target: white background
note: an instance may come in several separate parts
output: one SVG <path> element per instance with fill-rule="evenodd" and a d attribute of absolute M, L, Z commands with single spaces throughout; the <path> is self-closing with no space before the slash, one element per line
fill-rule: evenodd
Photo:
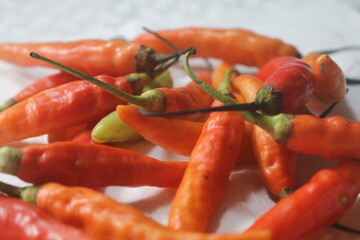
<path fill-rule="evenodd" d="M 0 42 L 38 42 L 95 38 L 110 39 L 116 37 L 123 37 L 130 39 L 141 33 L 143 25 L 153 30 L 189 26 L 204 26 L 224 28 L 236 27 L 245 28 L 266 35 L 279 38 L 294 45 L 304 54 L 315 50 L 328 49 L 360 44 L 360 1 L 354 0 L 269 0 L 265 1 L 255 0 L 224 0 L 220 1 L 208 0 L 155 1 L 143 0 L 120 1 L 112 0 L 93 1 L 89 0 L 71 0 L 53 1 L 37 0 L 27 1 L 15 0 L 11 1 L 0 0 Z M 238 170 L 232 175 L 223 203 L 211 224 L 208 231 L 225 232 L 238 232 L 244 230 L 274 204 L 269 198 L 256 170 L 256 166 L 247 166 Z M 170 204 L 175 191 L 143 187 L 134 189 L 114 187 L 105 189 L 105 193 L 118 200 L 130 204 L 165 225 Z M 22 88 L 42 76 L 49 74 L 48 70 L 37 68 L 21 68 L 0 62 L 0 102 L 6 100 Z M 332 114 L 341 115 L 354 120 L 360 120 L 360 86 L 351 85 L 347 96 L 335 109 Z M 360 79 L 360 50 L 335 54 L 332 57 L 343 69 L 347 76 Z M 174 155 L 142 141 L 140 142 L 123 146 L 163 160 L 179 159 L 186 160 L 183 156 Z M 304 182 L 320 168 L 328 166 L 328 162 L 314 157 L 303 156 L 299 165 L 299 181 Z M 356 239 L 360 236 L 348 234 L 329 228 L 315 233 L 307 239 Z M 358 202 L 339 222 L 360 229 L 360 204 Z M 25 184 L 15 178 L 2 174 L 0 179 L 15 184 Z M 44 142 L 44 136 L 26 140 L 27 143 Z M 175 85 L 181 85 L 184 80 L 180 77 L 175 79 Z M 148 146 L 153 147 L 145 153 Z M 183 73 L 174 73 L 177 77 Z"/>

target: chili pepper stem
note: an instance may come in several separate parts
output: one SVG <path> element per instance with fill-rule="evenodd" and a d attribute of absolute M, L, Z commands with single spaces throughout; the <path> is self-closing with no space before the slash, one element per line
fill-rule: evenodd
<path fill-rule="evenodd" d="M 0 148 L 0 172 L 2 173 L 15 174 L 18 172 L 20 157 L 21 159 L 21 151 L 18 149 L 6 146 Z"/>
<path fill-rule="evenodd" d="M 272 116 L 260 114 L 254 111 L 238 111 L 246 120 L 259 126 L 268 132 L 274 139 L 276 141 L 282 144 L 286 142 L 291 132 L 292 124 L 290 120 L 293 116 L 289 114 L 280 114 Z M 237 104 L 236 101 L 217 91 L 197 77 L 195 73 L 191 69 L 189 63 L 189 58 L 191 54 L 195 54 L 196 50 L 194 49 L 184 54 L 184 67 L 187 74 L 196 84 L 213 97 L 226 105 Z"/>
<path fill-rule="evenodd" d="M 0 191 L 12 197 L 19 198 L 20 198 L 26 202 L 31 204 L 35 205 L 35 201 L 36 195 L 40 187 L 41 186 L 36 186 L 34 185 L 26 187 L 19 187 L 2 182 L 0 182 Z"/>

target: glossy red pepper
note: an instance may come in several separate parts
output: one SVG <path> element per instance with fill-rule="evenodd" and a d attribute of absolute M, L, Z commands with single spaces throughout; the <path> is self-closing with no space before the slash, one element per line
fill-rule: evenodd
<path fill-rule="evenodd" d="M 39 184 L 53 181 L 68 185 L 76 185 L 92 187 L 102 187 L 115 185 L 126 186 L 145 186 L 168 187 L 178 187 L 188 163 L 180 161 L 161 161 L 129 150 L 98 144 L 82 143 L 71 141 L 65 141 L 49 144 L 33 145 L 29 145 L 19 149 L 8 147 L 0 148 L 0 172 L 3 172 L 15 175 L 24 181 Z"/>
<path fill-rule="evenodd" d="M 295 240 L 308 233 L 317 229 L 328 226 L 336 222 L 349 207 L 352 206 L 360 192 L 360 162 L 355 160 L 343 160 L 331 169 L 325 169 L 321 170 L 314 175 L 309 182 L 298 189 L 291 195 L 281 200 L 272 208 L 256 221 L 247 231 L 251 231 L 265 229 L 272 230 L 274 239 L 279 240 L 286 240 L 290 239 Z"/>
<path fill-rule="evenodd" d="M 255 100 L 258 104 L 267 103 L 264 112 L 269 114 L 286 113 L 291 113 L 304 107 L 312 97 L 314 89 L 314 76 L 311 67 L 303 61 L 294 57 L 279 57 L 273 59 L 263 66 L 256 75 L 256 77 L 263 81 L 263 85 L 259 90 Z"/>
<path fill-rule="evenodd" d="M 74 239 L 81 240 L 92 240 L 99 239 L 85 232 L 72 226 L 62 223 L 44 211 L 19 199 L 7 197 L 3 195 L 0 195 L 0 227 L 2 231 L 0 239 L 7 240 L 47 240 L 51 239 L 64 240 Z"/>

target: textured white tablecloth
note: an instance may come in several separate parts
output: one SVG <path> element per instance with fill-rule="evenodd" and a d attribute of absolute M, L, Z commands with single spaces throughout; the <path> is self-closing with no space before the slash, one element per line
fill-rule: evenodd
<path fill-rule="evenodd" d="M 116 37 L 124 37 L 129 39 L 143 32 L 142 27 L 145 26 L 153 30 L 189 26 L 204 26 L 224 28 L 236 27 L 245 28 L 266 35 L 279 38 L 294 45 L 304 54 L 314 50 L 335 48 L 352 45 L 360 45 L 360 1 L 354 0 L 263 0 L 183 0 L 179 1 L 161 0 L 133 0 L 129 1 L 111 0 L 69 0 L 55 1 L 37 0 L 27 1 L 15 0 L 11 1 L 0 0 L 0 42 L 15 42 L 73 40 L 92 38 L 110 39 Z M 255 166 L 247 166 L 233 173 L 222 204 L 210 226 L 208 231 L 225 232 L 238 232 L 244 230 L 274 204 L 268 196 Z M 162 224 L 166 224 L 169 209 L 175 190 L 167 190 L 145 187 L 133 188 L 108 187 L 104 192 L 117 200 L 130 204 Z M 50 72 L 40 68 L 21 68 L 0 62 L 0 102 L 7 99 L 23 87 L 36 79 Z M 360 120 L 360 87 L 351 85 L 348 95 L 334 110 L 333 114 L 339 114 L 354 120 Z M 333 57 L 343 69 L 349 77 L 360 78 L 360 50 L 335 54 Z M 123 146 L 160 159 L 186 160 L 185 157 L 169 153 L 144 141 Z M 299 165 L 299 181 L 304 182 L 317 170 L 328 165 L 328 162 L 312 157 L 304 156 Z M 326 240 L 344 239 L 357 240 L 359 236 L 345 233 L 329 228 L 313 234 L 309 239 Z M 360 201 L 346 213 L 340 223 L 360 229 Z M 26 184 L 15 178 L 1 173 L 0 180 L 23 185 Z M 44 137 L 38 137 L 24 141 L 30 143 L 45 142 Z M 174 73 L 177 77 L 175 85 L 181 85 L 183 73 Z"/>

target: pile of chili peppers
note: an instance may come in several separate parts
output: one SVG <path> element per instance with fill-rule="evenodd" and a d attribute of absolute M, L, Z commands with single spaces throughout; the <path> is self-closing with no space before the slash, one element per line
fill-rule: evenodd
<path fill-rule="evenodd" d="M 278 39 L 265 36 L 243 29 L 218 29 L 189 27 L 144 33 L 130 41 L 116 40 L 85 40 L 70 42 L 32 43 L 0 43 L 0 59 L 21 66 L 39 66 L 57 68 L 60 72 L 38 80 L 12 96 L 0 108 L 0 172 L 13 175 L 33 185 L 22 188 L 0 181 L 0 225 L 7 239 L 187 239 L 292 240 L 301 239 L 316 230 L 331 226 L 354 204 L 360 192 L 360 122 L 338 116 L 314 115 L 310 106 L 319 102 L 331 108 L 345 97 L 348 86 L 343 72 L 328 54 L 319 52 L 302 56 L 295 47 Z M 208 226 L 222 200 L 231 174 L 236 167 L 255 163 L 270 196 L 277 203 L 242 233 L 208 233 Z M 147 186 L 176 189 L 166 226 L 158 223 L 133 207 L 111 199 L 98 189 L 108 186 Z M 189 161 L 173 161 L 165 159 L 156 159 L 138 152 L 120 147 L 113 143 L 137 141 L 143 139 L 168 151 L 186 156 Z M 306 184 L 299 184 L 296 177 L 299 154 L 312 155 L 335 162 L 334 167 L 318 170 Z M 170 69 L 182 59 L 184 70 L 192 81 L 180 87 L 174 87 Z M 219 59 L 221 64 L 196 72 L 189 64 L 190 57 Z M 47 134 L 48 143 L 10 147 L 10 143 Z M 253 74 L 238 72 L 237 65 L 255 66 L 259 70 Z"/>

